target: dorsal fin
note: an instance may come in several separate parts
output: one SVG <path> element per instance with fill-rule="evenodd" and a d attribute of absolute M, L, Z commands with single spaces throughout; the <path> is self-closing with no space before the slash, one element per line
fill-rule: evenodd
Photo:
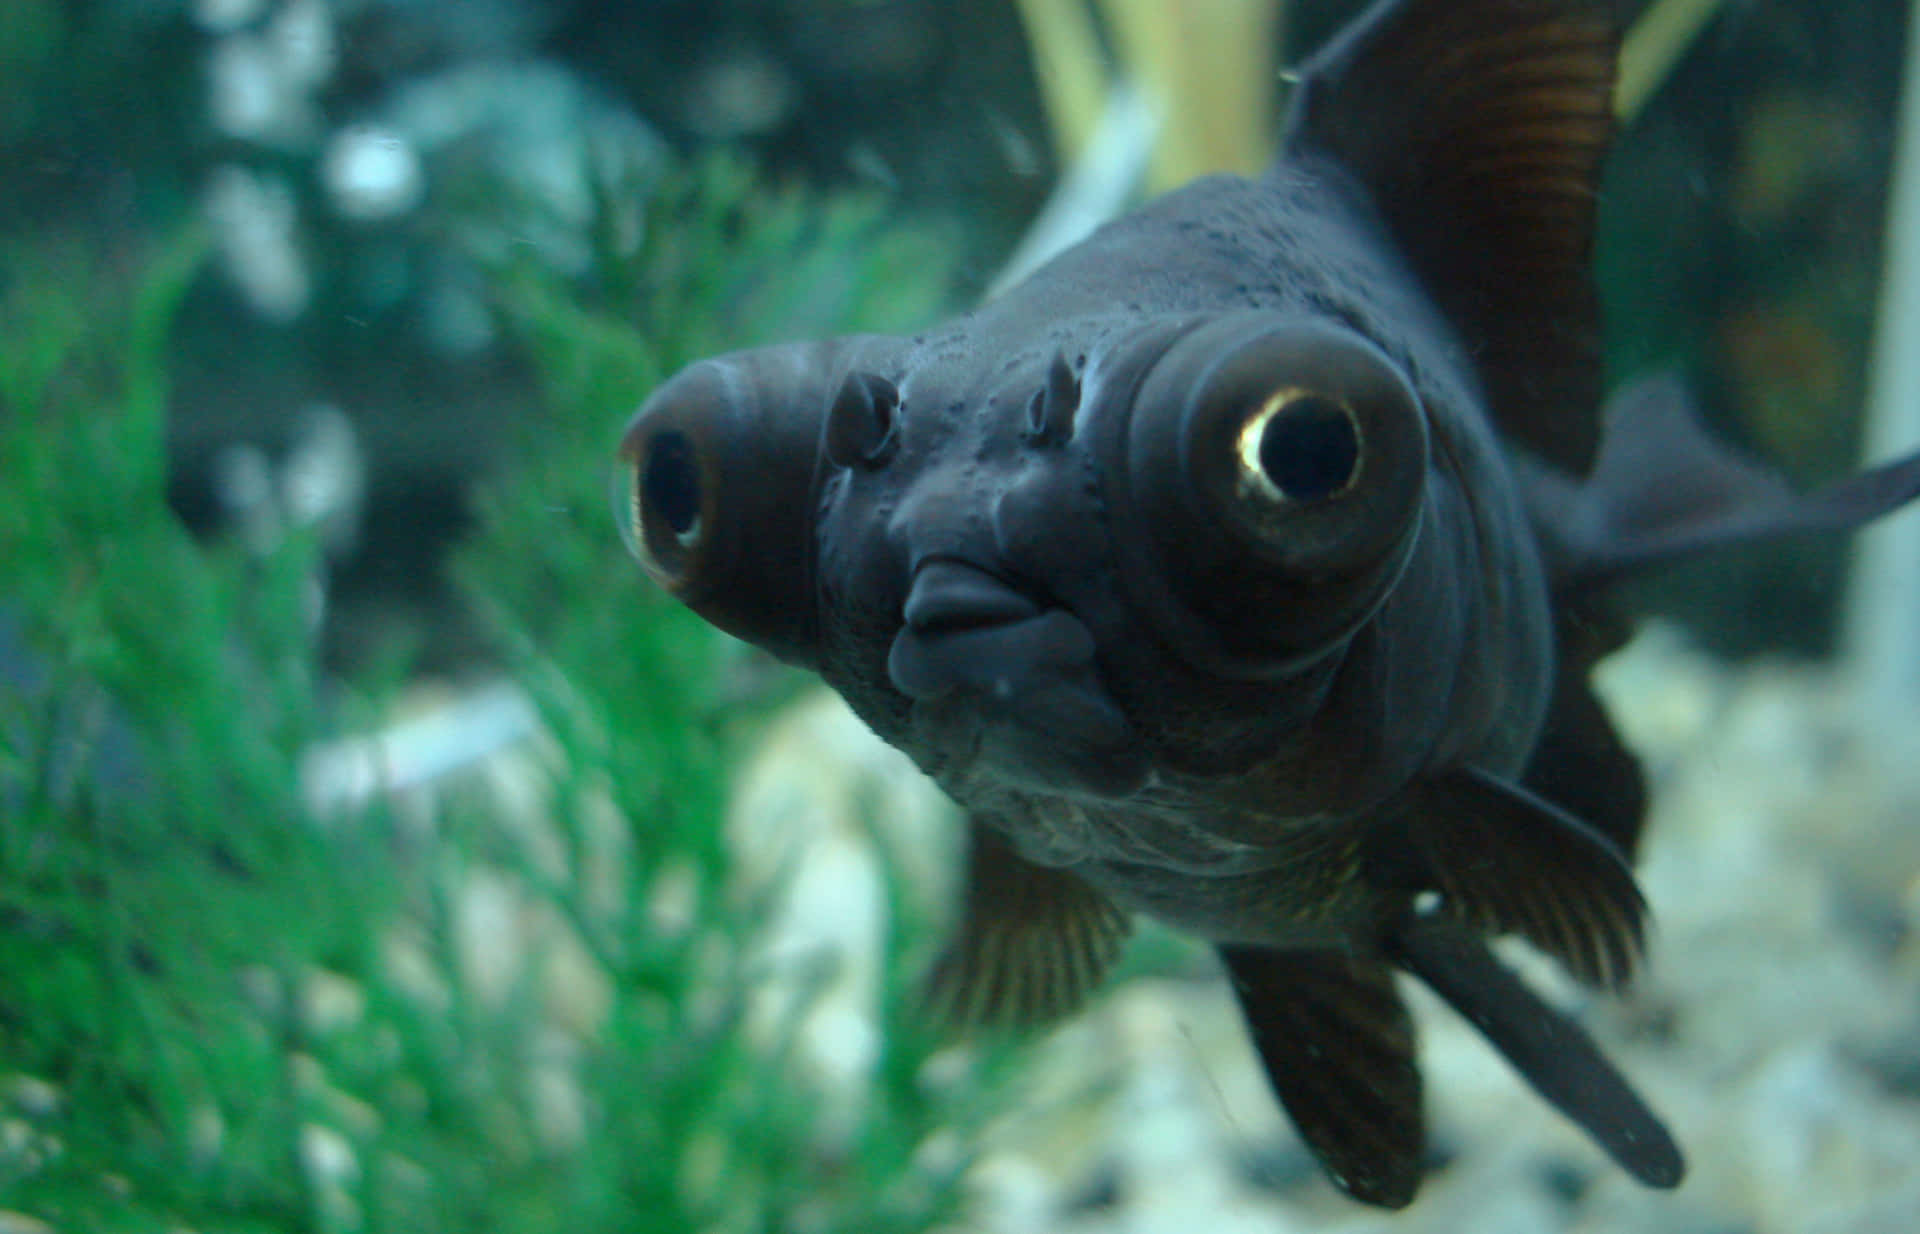
<path fill-rule="evenodd" d="M 1288 155 L 1332 158 L 1360 179 L 1426 289 L 1462 334 L 1477 365 L 1494 418 L 1505 437 L 1575 475 L 1589 470 L 1597 445 L 1601 373 L 1598 300 L 1590 269 L 1599 168 L 1613 132 L 1611 104 L 1618 36 L 1607 0 L 1385 0 L 1302 67 L 1285 148 Z"/>

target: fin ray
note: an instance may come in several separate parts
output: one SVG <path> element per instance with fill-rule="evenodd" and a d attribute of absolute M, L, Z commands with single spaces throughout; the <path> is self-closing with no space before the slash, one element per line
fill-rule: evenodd
<path fill-rule="evenodd" d="M 1559 960 L 1576 979 L 1590 986 L 1616 987 L 1630 980 L 1644 951 L 1647 907 L 1631 871 L 1613 844 L 1577 819 L 1523 788 L 1470 768 L 1460 768 L 1419 781 L 1408 790 L 1402 815 L 1372 839 L 1368 867 L 1375 880 L 1440 893 L 1442 914 L 1486 932 L 1517 934 Z"/>

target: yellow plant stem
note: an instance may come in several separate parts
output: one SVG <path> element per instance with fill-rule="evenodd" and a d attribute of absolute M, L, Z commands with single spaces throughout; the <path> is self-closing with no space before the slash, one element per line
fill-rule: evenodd
<path fill-rule="evenodd" d="M 1094 22 L 1084 0 L 1017 0 L 1035 65 L 1036 76 L 1052 132 L 1056 161 L 1063 167 L 1073 162 L 1088 147 L 1111 87 Z"/>
<path fill-rule="evenodd" d="M 1616 115 L 1624 122 L 1630 122 L 1667 79 L 1673 69 L 1721 7 L 1721 0 L 1657 0 L 1634 24 L 1623 40 L 1614 100 Z"/>
<path fill-rule="evenodd" d="M 1212 171 L 1257 174 L 1272 159 L 1276 105 L 1276 41 L 1283 0 L 1102 0 L 1102 7 L 1126 69 L 1164 113 L 1161 139 L 1149 177 L 1149 189 L 1160 192 Z"/>

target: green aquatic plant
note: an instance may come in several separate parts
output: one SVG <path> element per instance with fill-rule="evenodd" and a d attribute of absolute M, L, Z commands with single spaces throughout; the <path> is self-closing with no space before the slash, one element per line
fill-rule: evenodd
<path fill-rule="evenodd" d="M 932 937 L 921 907 L 895 893 L 877 1024 L 879 1052 L 851 1126 L 823 1126 L 827 1098 L 791 1067 L 792 1039 L 757 1044 L 746 1019 L 749 991 L 772 977 L 754 949 L 774 890 L 740 886 L 723 832 L 723 807 L 730 775 L 759 716 L 797 684 L 714 634 L 644 583 L 618 536 L 608 497 L 615 442 L 626 415 L 661 376 L 710 351 L 814 332 L 825 320 L 864 330 L 929 316 L 945 297 L 952 250 L 941 235 L 888 222 L 876 200 L 818 201 L 765 185 L 738 161 L 716 157 L 674 173 L 656 190 L 637 243 L 605 227 L 594 275 L 583 288 L 529 267 L 503 278 L 500 301 L 511 328 L 533 354 L 552 411 L 526 443 L 523 464 L 480 498 L 480 532 L 460 563 L 460 575 L 534 699 L 559 756 L 542 771 L 550 808 L 579 875 L 595 863 L 594 817 L 619 817 L 614 896 L 598 908 L 550 887 L 607 979 L 606 1036 L 588 1050 L 588 1085 L 606 1134 L 587 1136 L 592 1201 L 618 1229 L 920 1229 L 953 1210 L 963 1156 L 930 1151 L 931 1136 L 976 1124 L 991 1107 L 976 1090 L 930 1091 L 921 1073 L 936 1044 L 917 1014 L 913 985 Z"/>
<path fill-rule="evenodd" d="M 941 234 L 894 223 L 877 200 L 831 202 L 769 187 L 738 163 L 715 160 L 674 172 L 648 192 L 639 233 L 607 226 L 600 261 L 584 283 L 526 268 L 498 271 L 498 306 L 537 371 L 545 407 L 509 467 L 486 484 L 457 574 L 542 724 L 539 741 L 430 800 L 315 811 L 301 772 L 316 743 L 386 713 L 380 688 L 321 680 L 313 664 L 310 594 L 319 554 L 297 536 L 264 556 L 195 543 L 167 508 L 164 440 L 173 311 L 199 268 L 199 241 L 183 242 L 130 281 L 76 251 L 21 254 L 0 303 L 0 486 L 0 652 L 0 796 L 0 1217 L 66 1231 L 912 1231 L 953 1219 L 974 1134 L 993 1110 L 999 1056 L 989 1048 L 942 1069 L 914 996 L 933 936 L 927 908 L 890 878 L 869 1063 L 835 1092 L 796 1061 L 796 1030 L 752 1013 L 762 987 L 784 981 L 797 1016 L 835 969 L 831 955 L 783 968 L 766 958 L 762 933 L 778 891 L 739 878 L 724 823 L 734 770 L 790 680 L 696 626 L 638 581 L 606 501 L 619 424 L 659 374 L 716 345 L 819 330 L 908 325 L 944 301 L 952 249 Z"/>
<path fill-rule="evenodd" d="M 1103 108 L 1119 81 L 1131 82 L 1147 94 L 1161 121 L 1147 187 L 1157 192 L 1172 189 L 1200 175 L 1221 170 L 1256 175 L 1272 156 L 1275 138 L 1278 33 L 1287 7 L 1282 0 L 1105 0 L 1093 7 L 1084 0 L 1019 0 L 1018 9 L 1026 31 L 1057 154 L 1063 165 L 1083 156 L 1093 138 Z M 1102 44 L 1112 46 L 1115 64 L 1109 66 Z"/>
<path fill-rule="evenodd" d="M 308 1117 L 302 1026 L 287 1002 L 270 996 L 321 971 L 358 974 L 372 961 L 366 922 L 378 919 L 393 885 L 362 874 L 358 837 L 305 825 L 295 768 L 318 717 L 305 599 L 314 547 L 294 540 L 263 560 L 203 548 L 192 541 L 164 504 L 168 326 L 202 252 L 192 237 L 169 248 L 133 281 L 75 248 L 12 249 L 0 320 L 9 342 L 0 371 L 0 614 L 7 625 L 0 693 L 0 979 L 0 1118 L 10 1131 L 0 1152 L 0 1206 L 72 1230 L 141 1229 L 168 1218 L 230 1216 L 223 1228 L 308 1228 L 315 1197 L 298 1162 Z"/>

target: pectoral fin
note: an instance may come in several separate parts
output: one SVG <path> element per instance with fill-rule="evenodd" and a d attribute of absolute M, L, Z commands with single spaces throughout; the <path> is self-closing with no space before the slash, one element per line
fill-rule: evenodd
<path fill-rule="evenodd" d="M 1649 1187 L 1676 1187 L 1686 1172 L 1682 1153 L 1668 1131 L 1578 1024 L 1539 998 L 1497 960 L 1482 941 L 1461 924 L 1432 916 L 1413 917 L 1396 935 L 1393 945 L 1397 959 L 1472 1023 L 1498 1049 L 1539 1094 L 1579 1126 L 1621 1166 Z"/>
<path fill-rule="evenodd" d="M 1524 789 L 1469 767 L 1417 781 L 1405 794 L 1402 810 L 1371 837 L 1366 870 L 1375 884 L 1438 892 L 1440 915 L 1492 934 L 1515 933 L 1559 960 L 1576 979 L 1593 986 L 1614 987 L 1629 981 L 1643 952 L 1647 907 L 1628 866 L 1608 840 L 1569 814 Z"/>
<path fill-rule="evenodd" d="M 1040 866 L 1022 859 L 994 830 L 977 822 L 970 826 L 970 847 L 962 917 L 958 930 L 934 968 L 929 996 L 936 1013 L 954 1029 L 1037 1027 L 1075 1011 L 1100 984 L 1130 932 L 1130 918 L 1102 894 L 1068 871 Z"/>
<path fill-rule="evenodd" d="M 1271 1085 L 1304 1139 L 1335 1184 L 1356 1200 L 1388 1208 L 1402 1208 L 1413 1199 L 1422 1177 L 1425 1142 L 1422 1109 L 1422 1080 L 1416 1058 L 1413 1024 L 1386 965 L 1331 951 L 1283 951 L 1264 947 L 1227 945 L 1218 948 Z"/>

